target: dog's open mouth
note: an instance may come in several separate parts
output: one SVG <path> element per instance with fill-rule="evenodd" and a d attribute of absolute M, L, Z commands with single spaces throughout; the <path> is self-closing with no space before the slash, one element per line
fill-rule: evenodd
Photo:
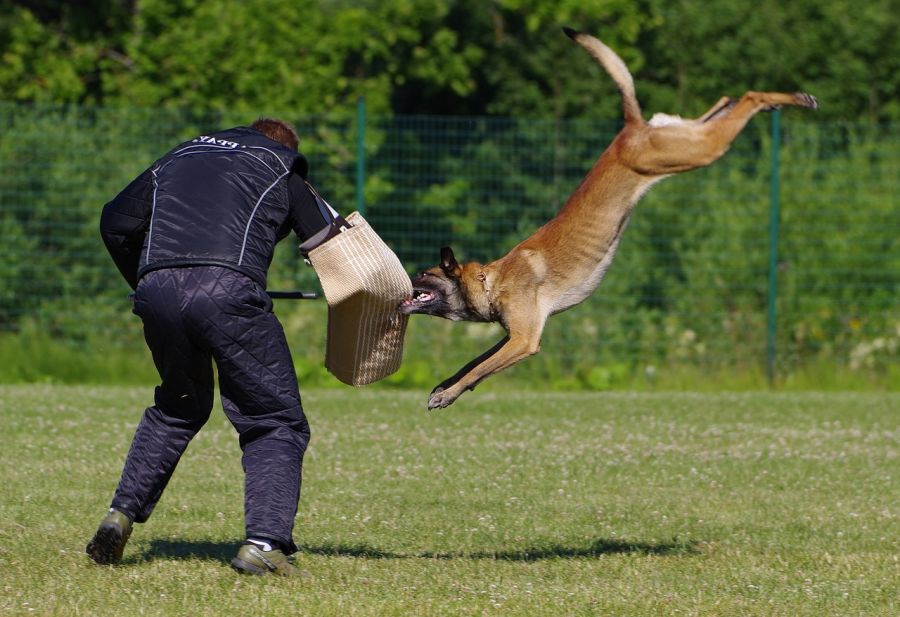
<path fill-rule="evenodd" d="M 434 299 L 434 295 L 432 292 L 421 290 L 414 290 L 413 297 L 403 301 L 403 305 L 408 307 L 413 306 L 426 304 L 430 302 Z"/>
<path fill-rule="evenodd" d="M 398 309 L 403 314 L 408 314 L 427 312 L 432 304 L 436 301 L 437 297 L 435 293 L 431 291 L 420 289 L 414 289 L 412 297 L 403 300 Z"/>

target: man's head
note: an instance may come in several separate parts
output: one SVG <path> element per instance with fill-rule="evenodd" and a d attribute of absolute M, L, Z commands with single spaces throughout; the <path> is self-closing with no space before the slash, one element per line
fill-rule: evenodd
<path fill-rule="evenodd" d="M 294 151 L 298 150 L 299 142 L 299 138 L 293 126 L 286 122 L 278 119 L 268 118 L 260 118 L 251 125 L 251 128 L 256 130 L 273 140 L 285 146 Z"/>

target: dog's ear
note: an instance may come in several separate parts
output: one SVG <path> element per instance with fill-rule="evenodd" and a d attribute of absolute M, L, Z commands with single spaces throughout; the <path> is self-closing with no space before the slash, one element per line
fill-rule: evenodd
<path fill-rule="evenodd" d="M 451 248 L 447 246 L 441 248 L 440 252 L 441 254 L 441 262 L 440 266 L 442 270 L 446 275 L 450 276 L 459 270 L 459 265 L 456 260 L 453 252 Z"/>

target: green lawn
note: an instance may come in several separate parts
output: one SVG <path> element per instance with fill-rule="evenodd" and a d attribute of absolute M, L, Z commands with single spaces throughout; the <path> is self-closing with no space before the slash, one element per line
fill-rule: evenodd
<path fill-rule="evenodd" d="M 297 560 L 312 576 L 304 581 L 240 577 L 226 565 L 242 539 L 242 478 L 236 437 L 219 410 L 190 447 L 150 522 L 136 529 L 119 568 L 94 566 L 82 551 L 109 503 L 134 426 L 153 389 L 0 385 L 0 614 L 74 615 L 702 615 L 831 616 L 900 614 L 900 447 L 900 394 L 499 393 L 486 386 L 441 413 L 425 412 L 426 392 L 355 389 L 306 391 L 303 398 L 313 431 L 295 537 L 301 549 Z"/>

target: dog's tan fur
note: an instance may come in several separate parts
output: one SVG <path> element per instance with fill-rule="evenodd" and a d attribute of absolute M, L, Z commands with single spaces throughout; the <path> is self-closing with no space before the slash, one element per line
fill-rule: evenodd
<path fill-rule="evenodd" d="M 818 105 L 812 96 L 801 93 L 748 92 L 736 101 L 725 96 L 703 115 L 693 120 L 657 113 L 646 123 L 636 98 L 632 77 L 623 61 L 611 49 L 592 36 L 566 29 L 566 34 L 587 50 L 612 76 L 622 95 L 625 125 L 555 217 L 503 257 L 486 265 L 473 262 L 459 265 L 448 247 L 442 248 L 442 264 L 419 275 L 413 282 L 417 295 L 400 306 L 402 313 L 425 313 L 456 320 L 499 321 L 508 333 L 500 342 L 434 389 L 428 403 L 429 409 L 447 406 L 487 377 L 539 351 L 542 332 L 547 318 L 585 300 L 597 287 L 611 263 L 623 231 L 638 200 L 656 182 L 668 176 L 713 163 L 722 156 L 750 119 L 758 112 L 785 105 L 814 108 Z"/>

